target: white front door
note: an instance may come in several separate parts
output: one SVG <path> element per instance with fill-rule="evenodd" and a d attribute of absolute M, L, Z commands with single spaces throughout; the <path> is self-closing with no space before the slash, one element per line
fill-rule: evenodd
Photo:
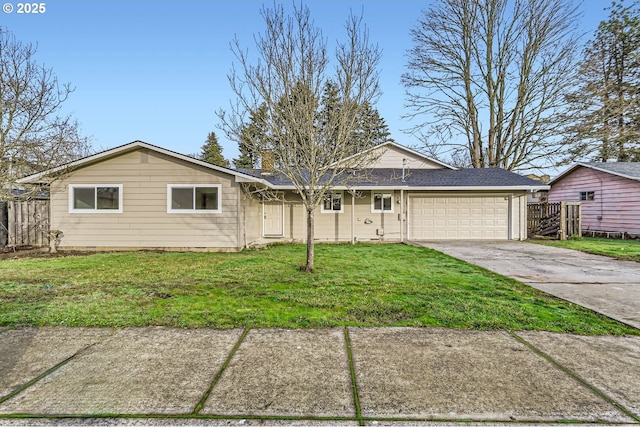
<path fill-rule="evenodd" d="M 284 203 L 281 201 L 276 201 L 272 202 L 263 202 L 263 236 L 277 236 L 279 237 L 284 235 Z"/>

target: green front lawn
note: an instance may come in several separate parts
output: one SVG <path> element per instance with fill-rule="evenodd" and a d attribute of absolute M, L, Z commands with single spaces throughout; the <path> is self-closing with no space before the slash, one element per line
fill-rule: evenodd
<path fill-rule="evenodd" d="M 603 255 L 622 260 L 626 260 L 640 262 L 640 240 L 624 240 L 614 239 L 592 238 L 584 238 L 579 240 L 568 240 L 564 241 L 552 240 L 533 240 L 533 242 L 545 245 L 577 250 L 598 255 Z"/>
<path fill-rule="evenodd" d="M 123 327 L 128 326 L 161 325 L 179 327 L 270 327 L 293 328 L 342 326 L 431 326 L 472 329 L 544 330 L 589 334 L 640 334 L 640 332 L 580 307 L 549 296 L 530 287 L 428 249 L 402 245 L 317 245 L 316 250 L 316 273 L 299 272 L 298 266 L 304 263 L 305 247 L 300 245 L 280 246 L 229 254 L 215 253 L 164 253 L 146 252 L 108 253 L 52 258 L 26 258 L 0 261 L 0 326 L 38 325 L 99 326 Z"/>

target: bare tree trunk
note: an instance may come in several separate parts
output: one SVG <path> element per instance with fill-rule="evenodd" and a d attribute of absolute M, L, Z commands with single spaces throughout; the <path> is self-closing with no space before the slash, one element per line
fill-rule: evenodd
<path fill-rule="evenodd" d="M 314 209 L 309 210 L 308 208 L 307 213 L 307 242 L 306 265 L 302 269 L 308 272 L 313 272 L 314 268 Z"/>

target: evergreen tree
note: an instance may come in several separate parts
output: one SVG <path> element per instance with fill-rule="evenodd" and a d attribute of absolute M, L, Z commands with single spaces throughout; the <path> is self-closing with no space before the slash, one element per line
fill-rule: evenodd
<path fill-rule="evenodd" d="M 296 85 L 291 95 L 280 100 L 279 105 L 281 112 L 295 110 L 303 110 L 303 104 L 310 103 L 317 105 L 313 108 L 318 111 L 314 124 L 324 143 L 324 152 L 332 152 L 337 148 L 334 142 L 340 138 L 338 132 L 344 127 L 340 122 L 343 105 L 339 95 L 338 86 L 329 80 L 325 85 L 319 104 L 314 95 L 310 93 L 301 85 Z M 356 122 L 346 156 L 349 156 L 388 141 L 393 141 L 386 123 L 377 110 L 367 102 L 362 105 L 359 114 L 354 117 Z M 255 168 L 259 159 L 255 155 L 255 146 L 269 146 L 273 144 L 272 137 L 267 134 L 266 129 L 267 110 L 265 106 L 261 106 L 256 111 L 251 113 L 249 121 L 242 130 L 242 139 L 239 145 L 240 156 L 233 161 L 236 168 Z M 288 159 L 274 159 L 283 162 Z M 289 154 L 296 155 L 294 149 Z M 292 127 L 291 131 L 296 132 L 296 128 Z M 279 120 L 275 116 L 272 120 Z M 253 151 L 246 148 L 253 147 Z"/>
<path fill-rule="evenodd" d="M 385 121 L 380 115 L 377 109 L 373 108 L 369 103 L 365 103 L 364 108 L 359 118 L 361 122 L 359 126 L 361 134 L 359 138 L 361 142 L 355 145 L 361 148 L 363 144 L 370 146 L 378 145 L 389 141 L 393 142 L 394 141 L 390 136 L 388 126 Z"/>
<path fill-rule="evenodd" d="M 222 153 L 222 147 L 218 142 L 217 137 L 214 132 L 210 132 L 205 143 L 201 148 L 201 152 L 200 159 L 213 164 L 223 167 L 229 167 L 229 161 L 225 159 Z"/>
<path fill-rule="evenodd" d="M 568 140 L 572 143 L 566 161 L 588 158 L 599 161 L 615 160 L 620 161 L 640 161 L 640 12 L 636 6 L 626 6 L 614 2 L 610 9 L 609 20 L 601 22 L 595 34 L 595 38 L 588 42 L 580 68 L 578 88 L 567 97 L 572 104 L 571 115 L 576 118 L 574 124 L 570 127 Z"/>
<path fill-rule="evenodd" d="M 263 145 L 267 138 L 265 133 L 263 124 L 266 117 L 266 106 L 262 105 L 250 113 L 249 122 L 243 126 L 241 133 L 239 145 L 239 150 L 240 154 L 238 158 L 233 159 L 234 167 L 239 168 L 253 169 L 257 167 L 258 155 L 252 147 L 256 145 Z"/>

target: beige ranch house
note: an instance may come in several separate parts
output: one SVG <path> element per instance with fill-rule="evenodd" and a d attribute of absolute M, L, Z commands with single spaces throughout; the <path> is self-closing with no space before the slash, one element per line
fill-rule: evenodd
<path fill-rule="evenodd" d="M 281 241 L 304 242 L 306 221 L 303 206 L 293 187 L 286 179 L 257 170 L 234 170 L 217 166 L 140 141 L 136 141 L 82 159 L 65 166 L 64 173 L 51 183 L 51 229 L 60 231 L 59 250 L 120 250 L 143 249 L 234 251 L 255 245 Z M 317 210 L 315 217 L 315 238 L 320 242 L 348 242 L 467 239 L 525 240 L 527 194 L 547 187 L 539 182 L 501 169 L 457 169 L 390 141 L 373 149 L 380 150 L 365 179 L 351 183 L 348 188 L 335 188 Z M 21 183 L 44 183 L 52 173 L 62 171 L 56 169 L 22 178 Z M 248 193 L 249 188 L 265 187 L 273 197 L 262 200 Z"/>

